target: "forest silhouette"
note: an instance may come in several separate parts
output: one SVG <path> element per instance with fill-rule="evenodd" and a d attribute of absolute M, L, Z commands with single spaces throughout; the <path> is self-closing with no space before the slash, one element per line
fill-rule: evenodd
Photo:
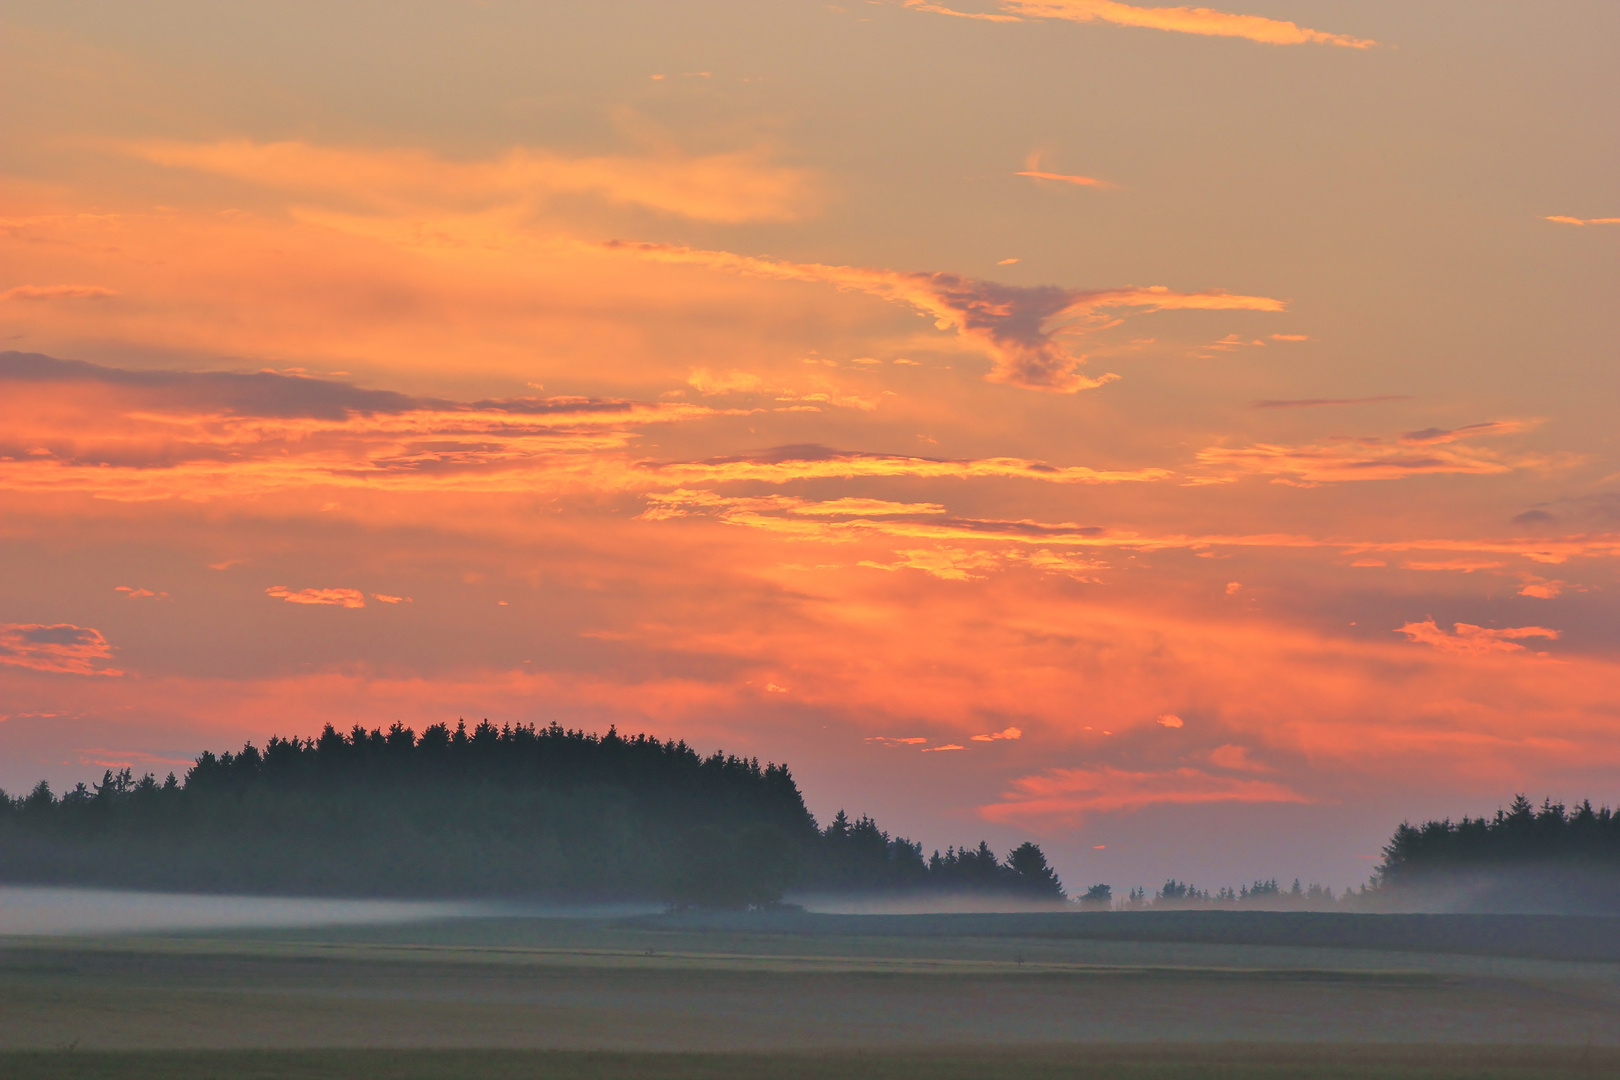
<path fill-rule="evenodd" d="M 0 797 L 0 874 L 5 880 L 223 892 L 363 896 L 518 896 L 565 900 L 654 900 L 677 906 L 745 907 L 778 904 L 787 890 L 864 893 L 970 892 L 1061 902 L 1064 889 L 1037 844 L 1025 843 L 1001 860 L 985 842 L 923 857 L 921 844 L 887 834 L 867 815 L 852 822 L 842 810 L 824 830 L 811 815 L 788 767 L 716 752 L 706 758 L 682 741 L 548 727 L 483 723 L 434 724 L 418 736 L 404 725 L 342 734 L 329 725 L 314 739 L 272 737 L 262 751 L 250 743 L 237 753 L 202 753 L 182 779 L 108 770 L 99 785 L 82 784 L 57 797 L 44 782 L 22 798 Z"/>

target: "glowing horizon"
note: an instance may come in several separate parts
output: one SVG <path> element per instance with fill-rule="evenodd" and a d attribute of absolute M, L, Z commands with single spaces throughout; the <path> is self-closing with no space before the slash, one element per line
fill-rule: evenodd
<path fill-rule="evenodd" d="M 105 767 L 179 771 L 194 753 L 350 725 L 479 720 L 639 730 L 790 764 L 819 818 L 843 808 L 933 845 L 1038 838 L 1068 884 L 1153 885 L 1169 873 L 1215 885 L 1276 875 L 1354 884 L 1400 819 L 1490 812 L 1516 794 L 1618 802 L 1620 641 L 1611 617 L 1620 561 L 1620 464 L 1612 437 L 1615 231 L 1609 209 L 1616 82 L 1601 48 L 1620 16 L 1540 13 L 1492 0 L 1450 25 L 1389 1 L 1350 7 L 1307 0 L 1220 9 L 1071 0 L 839 5 L 643 4 L 402 12 L 382 30 L 356 5 L 297 15 L 248 4 L 224 20 L 183 2 L 140 20 L 111 4 L 68 11 L 29 0 L 0 17 L 0 78 L 15 106 L 0 129 L 0 787 L 96 778 Z"/>

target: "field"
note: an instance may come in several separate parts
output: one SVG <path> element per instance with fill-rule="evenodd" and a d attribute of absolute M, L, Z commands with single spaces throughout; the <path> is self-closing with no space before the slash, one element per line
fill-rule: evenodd
<path fill-rule="evenodd" d="M 1215 1077 L 1590 1077 L 1620 1075 L 1620 920 L 1448 917 L 1134 913 L 1113 915 L 841 916 L 663 916 L 628 919 L 484 918 L 389 926 L 102 937 L 0 939 L 0 1077 L 322 1077 L 780 1078 Z"/>

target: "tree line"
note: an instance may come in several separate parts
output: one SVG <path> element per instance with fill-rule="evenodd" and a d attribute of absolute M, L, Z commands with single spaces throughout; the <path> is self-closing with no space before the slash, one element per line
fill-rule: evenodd
<path fill-rule="evenodd" d="M 1546 798 L 1539 807 L 1521 794 L 1494 815 L 1402 823 L 1395 830 L 1369 883 L 1338 893 L 1319 885 L 1282 887 L 1276 879 L 1260 880 L 1236 890 L 1229 887 L 1212 891 L 1172 878 L 1152 893 L 1138 886 L 1117 900 L 1108 885 L 1095 885 L 1076 898 L 1081 907 L 1103 910 L 1138 910 L 1258 907 L 1273 909 L 1365 911 L 1411 910 L 1608 912 L 1620 909 L 1620 814 L 1607 807 L 1594 808 L 1588 799 L 1573 808 Z"/>
<path fill-rule="evenodd" d="M 777 904 L 788 890 L 873 892 L 974 891 L 1062 901 L 1063 888 L 1038 846 L 1026 842 L 1002 860 L 983 842 L 923 858 L 921 845 L 881 830 L 868 816 L 853 822 L 841 811 L 825 829 L 817 826 L 787 766 L 715 752 L 705 757 L 683 741 L 529 725 L 493 725 L 487 722 L 431 725 L 420 735 L 402 725 L 341 733 L 328 725 L 317 738 L 271 738 L 263 749 L 201 754 L 181 779 L 108 770 L 99 784 L 79 784 L 58 797 L 45 782 L 17 799 L 0 792 L 0 879 L 186 890 L 325 895 L 472 896 L 657 900 L 676 905 L 755 906 Z"/>

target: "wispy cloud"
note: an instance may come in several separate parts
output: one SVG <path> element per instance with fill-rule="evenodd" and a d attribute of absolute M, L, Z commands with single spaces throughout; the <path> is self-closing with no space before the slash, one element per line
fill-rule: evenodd
<path fill-rule="evenodd" d="M 643 155 L 571 156 L 533 148 L 515 148 L 493 161 L 452 161 L 414 147 L 373 149 L 313 145 L 297 141 L 263 143 L 241 140 L 204 143 L 154 140 L 116 144 L 124 153 L 167 167 L 202 171 L 307 197 L 330 196 L 390 210 L 418 207 L 471 209 L 530 204 L 559 195 L 586 194 L 614 203 L 715 222 L 796 221 L 816 212 L 822 203 L 819 180 L 812 171 L 775 164 L 767 147 L 692 157 L 671 149 Z"/>
<path fill-rule="evenodd" d="M 1037 148 L 1025 159 L 1024 170 L 1014 174 L 1018 176 L 1079 186 L 1103 189 L 1110 189 L 1119 186 L 1110 182 L 1083 175 L 1059 173 L 1048 170 L 1043 167 L 1043 152 Z"/>
<path fill-rule="evenodd" d="M 1481 448 L 1452 445 L 1474 438 L 1512 434 L 1525 430 L 1530 425 L 1519 421 L 1496 421 L 1452 429 L 1433 428 L 1406 433 L 1395 438 L 1341 437 L 1305 445 L 1256 444 L 1244 447 L 1209 447 L 1197 452 L 1198 463 L 1235 475 L 1270 475 L 1278 483 L 1312 486 L 1325 483 L 1398 479 L 1417 475 L 1446 474 L 1490 475 L 1555 464 L 1555 459 L 1537 455 L 1506 455 Z"/>
<path fill-rule="evenodd" d="M 1129 811 L 1162 804 L 1257 803 L 1302 803 L 1310 800 L 1284 784 L 1208 773 L 1188 767 L 1156 772 L 1103 768 L 1054 769 L 1040 775 L 1017 778 L 996 803 L 981 807 L 981 814 L 988 820 L 1005 823 L 1040 821 L 1070 825 L 1093 813 Z"/>
<path fill-rule="evenodd" d="M 1170 477 L 1169 470 L 1152 468 L 1135 470 L 1099 470 L 1084 466 L 1055 466 L 1039 461 L 1009 457 L 956 460 L 838 450 L 813 443 L 778 447 L 749 454 L 685 462 L 643 462 L 641 467 L 675 483 L 708 483 L 744 481 L 779 483 L 805 479 L 870 477 L 969 478 L 1017 478 L 1064 484 L 1110 484 L 1157 481 Z"/>
<path fill-rule="evenodd" d="M 1022 738 L 1023 731 L 1014 725 L 1000 731 L 972 736 L 970 741 L 981 742 L 1005 741 L 1010 740 L 1016 741 Z"/>
<path fill-rule="evenodd" d="M 0 293 L 0 301 L 43 301 L 65 299 L 96 299 L 117 296 L 116 292 L 111 289 L 94 285 L 60 284 L 47 286 L 27 285 L 15 286 Z"/>
<path fill-rule="evenodd" d="M 1110 0 L 1001 0 L 1001 15 L 962 12 L 922 0 L 903 0 L 904 6 L 916 10 L 998 22 L 1026 19 L 1053 19 L 1083 22 L 1099 22 L 1199 35 L 1242 38 L 1269 44 L 1322 44 L 1361 49 L 1374 47 L 1374 41 L 1304 28 L 1292 22 L 1249 15 L 1234 14 L 1201 7 L 1141 7 Z"/>
<path fill-rule="evenodd" d="M 1014 173 L 1014 175 L 1044 180 L 1055 181 L 1080 186 L 1103 188 L 1111 188 L 1117 186 L 1109 182 L 1081 175 L 1062 174 L 1036 170 L 1025 170 Z"/>
<path fill-rule="evenodd" d="M 1461 622 L 1454 623 L 1453 630 L 1449 632 L 1438 626 L 1432 617 L 1422 622 L 1407 623 L 1395 631 L 1408 637 L 1411 641 L 1429 645 L 1446 652 L 1474 656 L 1525 651 L 1526 646 L 1518 643 L 1522 639 L 1539 638 L 1556 640 L 1562 636 L 1560 631 L 1537 626 L 1492 629 Z"/>
<path fill-rule="evenodd" d="M 0 353 L 0 489 L 80 491 L 119 501 L 182 498 L 197 501 L 319 485 L 404 490 L 521 490 L 589 480 L 599 486 L 647 487 L 652 477 L 623 453 L 638 431 L 649 425 L 713 416 L 717 411 L 702 405 L 561 397 L 526 397 L 457 402 L 361 388 L 345 382 L 274 373 L 131 371 L 31 354 Z"/>
<path fill-rule="evenodd" d="M 1380 395 L 1360 398 L 1268 399 L 1257 401 L 1254 407 L 1260 409 L 1280 409 L 1309 408 L 1368 404 L 1411 399 L 1409 395 Z"/>
<path fill-rule="evenodd" d="M 264 590 L 267 596 L 296 604 L 326 606 L 338 606 L 357 610 L 366 606 L 364 592 L 348 588 L 308 588 L 294 591 L 284 586 L 273 586 Z M 390 598 L 387 602 L 398 602 L 398 598 Z"/>
<path fill-rule="evenodd" d="M 1059 329 L 1085 330 L 1087 321 L 1110 321 L 1123 311 L 1222 310 L 1284 311 L 1286 302 L 1268 297 L 1235 295 L 1219 291 L 1180 293 L 1158 285 L 1085 291 L 1052 286 L 1014 286 L 942 272 L 909 272 L 858 267 L 773 261 L 730 253 L 643 242 L 610 241 L 604 247 L 648 259 L 777 280 L 822 283 L 903 303 L 933 317 L 937 328 L 952 331 L 990 356 L 994 365 L 987 379 L 1031 389 L 1068 393 L 1100 386 L 1118 376 L 1086 377 L 1076 371 L 1085 361 L 1054 339 Z"/>
<path fill-rule="evenodd" d="M 124 672 L 103 665 L 112 657 L 113 648 L 99 630 L 67 623 L 55 624 L 30 624 L 0 623 L 0 664 L 15 666 L 43 672 L 82 675 L 119 676 Z"/>
<path fill-rule="evenodd" d="M 1597 225 L 1613 225 L 1620 224 L 1620 217 L 1596 218 L 1582 218 L 1558 215 L 1545 217 L 1545 220 L 1558 223 L 1580 226 Z"/>

